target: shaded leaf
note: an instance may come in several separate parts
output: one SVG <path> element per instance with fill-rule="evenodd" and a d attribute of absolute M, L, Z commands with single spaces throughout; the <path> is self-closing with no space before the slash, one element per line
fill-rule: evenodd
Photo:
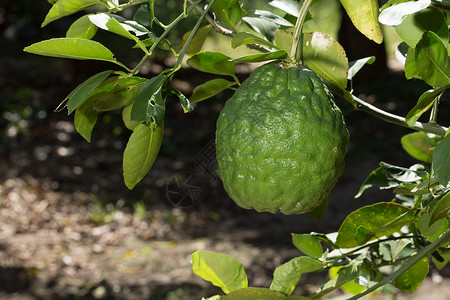
<path fill-rule="evenodd" d="M 426 31 L 431 31 L 437 34 L 445 45 L 449 42 L 448 33 L 448 29 L 447 24 L 441 12 L 437 9 L 433 7 L 429 7 L 406 17 L 402 23 L 398 26 L 394 27 L 397 33 L 409 46 L 414 48 L 421 38 Z"/>
<path fill-rule="evenodd" d="M 450 135 L 446 135 L 444 139 L 437 145 L 433 152 L 432 167 L 440 184 L 446 187 L 450 179 Z"/>
<path fill-rule="evenodd" d="M 356 238 L 356 234 L 358 229 L 362 224 L 371 231 L 370 238 L 368 240 L 390 235 L 399 230 L 403 226 L 411 223 L 414 219 L 414 211 L 404 206 L 391 202 L 387 203 L 379 203 L 361 208 L 348 215 L 339 229 L 336 244 L 342 248 L 352 248 L 358 246 L 359 244 Z"/>
<path fill-rule="evenodd" d="M 107 71 L 104 71 L 95 75 L 94 75 L 75 88 L 67 97 L 68 101 L 66 105 L 68 108 L 68 114 L 71 114 L 75 110 L 87 100 L 89 95 L 112 73 L 112 69 Z"/>
<path fill-rule="evenodd" d="M 326 212 L 328 205 L 328 198 L 325 198 L 321 203 L 320 205 L 311 210 L 307 212 L 307 215 L 318 220 L 322 220 Z"/>
<path fill-rule="evenodd" d="M 441 219 L 445 218 L 449 216 L 450 208 L 450 192 L 449 192 L 440 199 L 439 200 L 436 204 L 431 211 L 430 216 L 430 221 L 429 223 L 430 225 Z"/>
<path fill-rule="evenodd" d="M 227 294 L 239 290 L 248 286 L 247 276 L 241 263 L 234 258 L 226 254 L 202 250 L 198 250 L 191 255 L 191 267 L 194 273 L 205 280 L 209 281 L 214 285 L 219 287 Z"/>
<path fill-rule="evenodd" d="M 300 251 L 306 255 L 316 258 L 320 258 L 323 254 L 323 250 L 321 245 L 317 238 L 309 234 L 294 234 L 293 232 L 292 237 L 292 241 L 295 247 L 299 249 Z"/>
<path fill-rule="evenodd" d="M 340 0 L 344 8 L 355 27 L 363 34 L 370 39 L 380 44 L 383 40 L 383 35 L 378 21 L 379 7 L 377 0 Z"/>
<path fill-rule="evenodd" d="M 204 51 L 206 52 L 200 52 L 188 59 L 187 62 L 190 66 L 203 72 L 215 74 L 220 75 L 226 75 L 235 76 L 235 65 L 227 55 L 217 52 Z"/>
<path fill-rule="evenodd" d="M 84 60 L 97 60 L 106 61 L 114 63 L 118 62 L 111 51 L 100 43 L 95 41 L 78 38 L 54 38 L 52 39 L 46 40 L 32 44 L 24 49 L 25 52 L 46 56 L 75 59 Z"/>
<path fill-rule="evenodd" d="M 442 261 L 438 261 L 437 259 L 433 257 L 433 262 L 436 266 L 438 270 L 442 270 L 450 261 L 450 252 L 446 251 L 447 252 L 438 252 L 439 254 L 443 259 Z"/>
<path fill-rule="evenodd" d="M 415 264 L 405 272 L 398 277 L 398 278 L 394 280 L 394 286 L 404 292 L 408 293 L 412 293 L 417 290 L 425 278 L 429 271 L 429 263 L 427 258 L 425 257 Z"/>
<path fill-rule="evenodd" d="M 436 147 L 437 143 L 436 140 L 430 137 L 424 132 L 415 132 L 403 136 L 401 139 L 401 143 L 403 148 L 408 154 L 417 159 L 428 163 L 432 163 L 432 148 Z"/>
<path fill-rule="evenodd" d="M 165 75 L 159 75 L 152 78 L 141 88 L 134 101 L 131 113 L 131 120 L 140 122 L 143 121 L 148 124 L 159 125 L 162 121 L 164 117 L 165 111 L 165 105 L 164 100 L 162 96 L 161 90 L 166 77 Z"/>
<path fill-rule="evenodd" d="M 52 22 L 56 20 L 65 16 L 70 15 L 86 8 L 93 5 L 99 4 L 103 1 L 100 0 L 58 0 L 52 7 L 47 14 L 44 21 L 41 26 L 43 27 Z"/>
<path fill-rule="evenodd" d="M 286 58 L 288 54 L 285 50 L 278 50 L 278 51 L 256 54 L 248 55 L 232 59 L 232 61 L 245 62 L 262 62 L 272 60 L 282 59 Z"/>
<path fill-rule="evenodd" d="M 317 32 L 312 33 L 305 33 L 303 43 L 304 50 L 303 57 L 304 63 L 312 70 L 332 84 L 341 89 L 345 89 L 347 85 L 348 61 L 344 50 L 341 45 L 330 36 Z"/>
<path fill-rule="evenodd" d="M 450 84 L 450 61 L 446 47 L 435 33 L 431 32 L 426 32 L 416 46 L 414 54 L 415 60 L 419 74 L 425 82 L 434 87 L 438 87 Z"/>
<path fill-rule="evenodd" d="M 135 128 L 128 141 L 123 156 L 123 175 L 126 186 L 131 190 L 148 172 L 156 159 L 161 146 L 164 132 L 164 124 L 162 123 L 154 129 L 143 123 Z"/>
<path fill-rule="evenodd" d="M 85 102 L 76 109 L 74 119 L 74 124 L 77 131 L 83 138 L 89 142 L 91 141 L 91 134 L 94 127 L 97 121 L 98 117 L 98 112 L 93 109 L 94 100 L 90 100 Z"/>
<path fill-rule="evenodd" d="M 140 84 L 132 86 L 128 88 L 118 90 L 110 92 L 103 92 L 99 93 L 92 97 L 95 101 L 94 108 L 99 111 L 109 111 L 117 109 L 128 105 L 132 103 L 142 87 L 145 83 L 140 83 Z"/>
<path fill-rule="evenodd" d="M 425 92 L 420 96 L 416 105 L 410 110 L 405 118 L 405 122 L 411 127 L 415 125 L 416 121 L 419 119 L 422 114 L 429 110 L 438 96 L 450 86 L 447 85 L 440 88 L 436 89 L 429 90 Z"/>
<path fill-rule="evenodd" d="M 280 26 L 272 21 L 266 19 L 254 17 L 244 17 L 243 20 L 254 30 L 263 36 L 269 41 L 273 41 L 273 40 L 275 36 L 275 32 Z"/>
<path fill-rule="evenodd" d="M 399 186 L 400 182 L 396 180 L 390 179 L 388 178 L 388 174 L 386 169 L 382 167 L 379 168 L 371 172 L 361 186 L 356 196 L 354 197 L 356 198 L 360 197 L 365 190 L 369 188 L 374 186 L 378 186 L 381 189 L 387 189 Z"/>
<path fill-rule="evenodd" d="M 96 34 L 97 30 L 97 26 L 96 26 L 89 20 L 89 16 L 88 15 L 84 15 L 75 21 L 69 28 L 66 33 L 66 37 L 71 38 L 76 38 L 91 39 Z"/>
<path fill-rule="evenodd" d="M 131 115 L 132 105 L 127 105 L 129 106 L 124 107 L 122 111 L 122 119 L 124 123 L 124 124 L 129 130 L 133 130 L 137 127 L 136 126 L 140 124 L 140 122 L 131 120 Z"/>
<path fill-rule="evenodd" d="M 142 4 L 144 5 L 140 5 L 133 15 L 133 20 L 145 27 L 151 28 L 153 24 L 154 18 L 154 10 L 150 8 L 148 4 Z M 152 6 L 154 6 L 154 0 L 151 2 L 153 2 Z"/>
<path fill-rule="evenodd" d="M 395 26 L 400 25 L 407 16 L 414 13 L 424 9 L 430 5 L 431 0 L 419 0 L 417 1 L 411 1 L 394 5 L 385 9 L 380 13 L 379 20 L 382 24 L 390 26 Z"/>
<path fill-rule="evenodd" d="M 212 9 L 216 15 L 220 18 L 232 29 L 236 32 L 236 25 L 238 25 L 241 20 L 243 15 L 245 15 L 245 11 L 241 7 L 240 1 L 234 0 L 216 0 L 212 7 Z M 212 0 L 208 0 L 209 4 Z"/>
<path fill-rule="evenodd" d="M 177 89 L 172 89 L 171 92 L 172 93 L 177 96 L 183 109 L 184 113 L 194 110 L 189 100 L 182 92 Z"/>
<path fill-rule="evenodd" d="M 415 49 L 411 47 L 410 47 L 407 52 L 406 58 L 405 61 L 405 65 L 404 69 L 406 79 L 417 78 L 421 78 L 419 71 L 416 64 L 415 57 Z"/>
<path fill-rule="evenodd" d="M 213 79 L 202 84 L 198 86 L 193 89 L 193 93 L 190 99 L 190 102 L 193 103 L 199 102 L 210 98 L 221 92 L 226 89 L 236 84 L 237 83 L 220 78 L 216 78 L 218 79 Z"/>
<path fill-rule="evenodd" d="M 249 33 L 244 32 L 240 32 L 233 36 L 231 43 L 233 49 L 237 47 L 242 45 L 255 44 L 269 47 L 270 48 L 276 48 L 274 45 L 266 40 Z"/>
<path fill-rule="evenodd" d="M 292 293 L 299 281 L 303 273 L 311 272 L 316 271 L 324 267 L 323 263 L 313 258 L 304 256 L 300 256 L 292 259 L 291 260 L 276 268 L 274 272 L 273 279 L 270 289 L 281 292 L 284 294 L 289 295 Z"/>
<path fill-rule="evenodd" d="M 206 39 L 211 29 L 211 25 L 205 25 L 207 26 L 200 27 L 191 41 L 186 52 L 187 55 L 193 55 L 200 51 L 203 46 Z M 191 31 L 184 33 L 182 40 L 182 45 L 183 47 L 188 38 L 192 31 Z"/>

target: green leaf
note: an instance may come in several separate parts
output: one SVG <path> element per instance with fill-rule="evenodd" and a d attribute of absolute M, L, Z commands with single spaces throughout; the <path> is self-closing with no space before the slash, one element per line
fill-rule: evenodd
<path fill-rule="evenodd" d="M 318 220 L 322 220 L 326 212 L 328 205 L 328 198 L 325 198 L 321 203 L 320 205 L 311 210 L 307 212 L 307 215 Z"/>
<path fill-rule="evenodd" d="M 177 89 L 172 89 L 171 92 L 172 93 L 177 96 L 183 109 L 184 113 L 194 110 L 194 108 L 192 107 L 190 102 L 188 98 Z"/>
<path fill-rule="evenodd" d="M 295 17 L 298 17 L 300 12 L 301 5 L 302 4 L 297 1 L 291 0 L 276 0 L 269 2 L 269 6 L 270 5 L 285 12 L 286 13 Z"/>
<path fill-rule="evenodd" d="M 235 76 L 235 65 L 227 55 L 217 52 L 204 51 L 206 52 L 200 52 L 193 56 L 187 60 L 188 65 L 203 72 L 215 74 L 220 75 L 226 75 Z"/>
<path fill-rule="evenodd" d="M 94 100 L 90 100 L 81 105 L 76 109 L 74 119 L 74 124 L 77 131 L 81 136 L 89 142 L 91 141 L 91 134 L 94 127 L 97 121 L 98 117 L 98 112 L 93 109 Z"/>
<path fill-rule="evenodd" d="M 295 247 L 297 248 L 306 255 L 310 256 L 314 258 L 319 258 L 323 255 L 323 250 L 321 245 L 317 238 L 309 234 L 296 234 L 292 233 L 292 241 Z"/>
<path fill-rule="evenodd" d="M 429 110 L 437 97 L 444 91 L 449 88 L 449 84 L 440 88 L 436 89 L 429 90 L 425 92 L 420 96 L 418 101 L 415 107 L 409 111 L 405 119 L 406 123 L 411 127 L 415 125 L 416 121 L 419 119 L 422 114 Z"/>
<path fill-rule="evenodd" d="M 250 62 L 262 62 L 271 60 L 275 60 L 282 59 L 286 58 L 288 54 L 285 50 L 279 50 L 277 51 L 265 53 L 255 54 L 243 56 L 238 58 L 232 59 L 232 61 L 245 62 L 249 63 Z"/>
<path fill-rule="evenodd" d="M 427 212 L 421 214 L 418 223 L 418 230 L 419 228 L 421 234 L 427 238 L 427 240 L 431 242 L 435 240 L 448 229 L 448 222 L 446 218 L 440 218 L 438 219 L 434 222 L 430 223 L 431 217 L 429 211 L 425 211 Z"/>
<path fill-rule="evenodd" d="M 240 289 L 221 297 L 220 300 L 302 300 L 306 298 L 300 297 L 301 298 L 295 297 L 288 297 L 279 292 L 264 288 L 247 287 L 247 288 Z"/>
<path fill-rule="evenodd" d="M 202 250 L 198 250 L 191 255 L 191 267 L 194 273 L 205 280 L 209 281 L 214 285 L 219 287 L 227 294 L 247 287 L 248 283 L 247 276 L 241 263 L 234 258 L 226 254 Z"/>
<path fill-rule="evenodd" d="M 415 50 L 415 61 L 420 75 L 426 83 L 434 87 L 438 87 L 450 84 L 450 68 L 448 52 L 446 47 L 435 33 L 431 32 L 425 32 L 422 38 L 417 44 Z"/>
<path fill-rule="evenodd" d="M 350 294 L 357 294 L 365 290 L 367 288 L 355 282 L 355 280 L 356 274 L 349 272 L 341 267 L 331 267 L 328 272 L 330 279 L 336 279 L 338 284 L 343 282 L 347 282 L 341 285 L 340 284 L 340 289 Z M 351 276 L 349 279 L 349 275 Z M 345 271 L 347 272 L 342 272 Z"/>
<path fill-rule="evenodd" d="M 435 173 L 440 184 L 446 187 L 450 178 L 450 135 L 446 135 L 444 139 L 437 145 L 433 152 L 432 167 Z"/>
<path fill-rule="evenodd" d="M 111 51 L 100 43 L 95 41 L 78 38 L 54 38 L 52 39 L 46 40 L 32 44 L 24 49 L 25 52 L 46 56 L 84 60 L 97 60 L 106 61 L 118 64 L 116 59 Z"/>
<path fill-rule="evenodd" d="M 432 163 L 432 148 L 436 147 L 437 143 L 435 139 L 430 137 L 424 132 L 415 132 L 403 136 L 401 139 L 401 143 L 403 148 L 408 154 L 417 159 L 428 163 Z"/>
<path fill-rule="evenodd" d="M 41 26 L 43 27 L 51 22 L 68 15 L 75 13 L 88 7 L 97 4 L 99 4 L 103 1 L 97 0 L 59 0 L 51 8 L 46 16 L 44 21 Z"/>
<path fill-rule="evenodd" d="M 425 278 L 429 271 L 429 263 L 427 258 L 425 257 L 415 264 L 405 272 L 398 277 L 398 278 L 394 280 L 394 286 L 404 292 L 408 293 L 412 293 L 417 290 Z"/>
<path fill-rule="evenodd" d="M 164 130 L 163 121 L 159 126 L 154 129 L 142 123 L 135 128 L 129 139 L 124 152 L 123 159 L 123 173 L 126 186 L 131 190 L 148 172 L 156 159 L 161 146 Z"/>
<path fill-rule="evenodd" d="M 89 16 L 88 15 L 84 15 L 78 19 L 71 25 L 66 33 L 66 37 L 70 38 L 74 38 L 91 39 L 96 34 L 97 30 L 97 26 L 96 26 L 89 20 Z"/>
<path fill-rule="evenodd" d="M 243 20 L 254 30 L 266 38 L 269 42 L 273 41 L 273 40 L 275 36 L 275 31 L 279 29 L 279 25 L 275 23 L 274 22 L 263 18 L 251 17 L 244 17 Z"/>
<path fill-rule="evenodd" d="M 397 4 L 392 6 L 385 9 L 380 13 L 379 20 L 382 24 L 390 26 L 396 26 L 400 25 L 407 16 L 424 9 L 430 5 L 431 0 L 421 0 L 417 1 L 413 1 L 402 3 Z"/>
<path fill-rule="evenodd" d="M 295 25 L 293 24 L 287 20 L 269 11 L 261 10 L 254 10 L 254 13 L 264 19 L 266 19 L 275 23 L 281 26 L 292 27 Z"/>
<path fill-rule="evenodd" d="M 294 258 L 280 266 L 276 268 L 274 272 L 273 279 L 270 289 L 273 290 L 278 291 L 284 294 L 289 295 L 293 292 L 300 279 L 302 274 L 304 273 L 316 271 L 324 267 L 323 263 L 310 257 L 302 256 Z"/>
<path fill-rule="evenodd" d="M 419 165 L 414 165 L 409 168 L 405 168 L 397 166 L 392 165 L 384 162 L 380 162 L 380 166 L 385 169 L 386 169 L 390 176 L 394 179 L 400 182 L 405 183 L 410 183 L 420 181 L 423 177 L 427 176 L 427 172 L 425 171 L 423 166 Z"/>
<path fill-rule="evenodd" d="M 158 125 L 162 122 L 165 112 L 165 106 L 161 91 L 164 82 L 167 76 L 163 75 L 159 75 L 152 78 L 141 88 L 134 101 L 131 113 L 131 120 L 140 122 L 143 121 L 150 125 L 154 123 Z"/>
<path fill-rule="evenodd" d="M 390 235 L 398 231 L 403 226 L 411 223 L 414 219 L 414 211 L 404 206 L 390 202 L 385 202 L 363 207 L 349 214 L 339 229 L 336 244 L 342 248 L 352 248 L 360 245 L 355 237 L 358 229 L 362 224 L 371 231 L 371 238 L 366 240 L 369 240 Z"/>
<path fill-rule="evenodd" d="M 107 71 L 104 71 L 93 76 L 88 79 L 81 84 L 70 93 L 67 97 L 68 101 L 66 105 L 68 108 L 68 114 L 71 114 L 75 110 L 87 100 L 89 95 L 112 73 L 112 69 Z"/>
<path fill-rule="evenodd" d="M 315 31 L 330 35 L 335 39 L 338 40 L 338 34 L 342 23 L 343 11 L 340 4 L 339 0 L 331 0 L 326 1 L 314 1 L 313 4 L 308 11 L 304 25 L 303 32 L 311 32 Z M 308 14 L 311 16 L 308 19 Z"/>
<path fill-rule="evenodd" d="M 194 103 L 199 102 L 210 98 L 216 95 L 226 89 L 236 84 L 237 83 L 220 78 L 216 78 L 218 79 L 213 79 L 202 84 L 194 88 L 192 95 L 189 102 Z"/>
<path fill-rule="evenodd" d="M 438 252 L 439 254 L 443 259 L 443 261 L 439 261 L 433 257 L 433 262 L 436 266 L 438 270 L 442 270 L 450 261 L 450 252 Z"/>
<path fill-rule="evenodd" d="M 238 47 L 238 46 L 251 44 L 255 44 L 269 47 L 270 48 L 276 48 L 274 45 L 266 40 L 249 33 L 244 32 L 240 32 L 233 36 L 231 43 L 233 49 Z"/>
<path fill-rule="evenodd" d="M 380 44 L 383 40 L 383 35 L 378 21 L 379 7 L 377 0 L 340 0 L 349 17 L 356 28 L 363 34 L 370 39 Z"/>
<path fill-rule="evenodd" d="M 387 171 L 385 168 L 381 167 L 371 172 L 361 186 L 356 196 L 354 197 L 356 198 L 360 197 L 365 190 L 369 188 L 374 186 L 378 186 L 381 189 L 387 189 L 399 186 L 400 182 L 396 180 L 390 179 L 388 177 Z"/>
<path fill-rule="evenodd" d="M 439 220 L 445 218 L 449 216 L 450 208 L 450 192 L 449 192 L 441 198 L 436 204 L 431 211 L 430 216 L 430 221 L 429 223 L 430 225 Z"/>
<path fill-rule="evenodd" d="M 216 0 L 212 7 L 212 9 L 216 15 L 220 18 L 234 31 L 236 31 L 236 27 L 241 21 L 243 15 L 245 15 L 245 11 L 241 7 L 240 1 L 235 0 Z M 208 0 L 209 4 L 212 0 Z"/>
<path fill-rule="evenodd" d="M 142 87 L 143 83 L 135 86 L 131 86 L 127 89 L 122 89 L 117 91 L 109 92 L 103 92 L 99 93 L 92 97 L 95 100 L 94 109 L 100 111 L 109 111 L 117 109 L 128 105 L 132 103 Z"/>
<path fill-rule="evenodd" d="M 275 37 L 274 42 L 277 48 L 283 50 L 285 50 L 288 54 L 291 50 L 293 38 L 293 31 L 291 30 L 277 30 L 275 33 Z"/>
<path fill-rule="evenodd" d="M 348 61 L 344 50 L 340 44 L 335 40 L 331 36 L 317 32 L 312 33 L 305 33 L 303 43 L 304 48 L 303 59 L 305 64 L 312 70 L 332 84 L 341 89 L 345 89 L 347 85 Z"/>
<path fill-rule="evenodd" d="M 405 63 L 404 72 L 405 72 L 405 76 L 407 79 L 416 78 L 421 78 L 420 74 L 415 61 L 415 49 L 411 47 L 410 47 L 407 52 Z"/>
<path fill-rule="evenodd" d="M 205 25 L 207 26 L 200 27 L 191 41 L 186 52 L 186 54 L 190 56 L 200 52 L 209 33 L 211 29 L 211 25 Z M 188 38 L 192 31 L 191 31 L 184 33 L 182 40 L 182 45 L 183 47 Z"/>
<path fill-rule="evenodd" d="M 360 59 L 350 62 L 349 65 L 348 75 L 347 79 L 350 80 L 360 71 L 365 64 L 373 64 L 374 61 L 375 63 L 375 56 L 372 56 Z"/>
<path fill-rule="evenodd" d="M 132 105 L 127 105 L 129 106 L 124 107 L 122 111 L 122 119 L 124 123 L 124 124 L 129 130 L 133 130 L 137 127 L 136 126 L 140 124 L 140 122 L 131 120 L 131 115 Z"/>
<path fill-rule="evenodd" d="M 406 17 L 402 23 L 398 26 L 394 27 L 397 33 L 409 46 L 414 48 L 421 38 L 426 31 L 431 31 L 437 34 L 445 45 L 449 42 L 448 33 L 448 29 L 447 24 L 441 12 L 437 9 L 433 7 L 429 7 Z"/>
<path fill-rule="evenodd" d="M 139 6 L 139 7 L 133 15 L 133 20 L 135 21 L 143 26 L 151 28 L 152 27 L 155 16 L 154 15 L 154 9 L 150 9 L 148 4 L 144 4 Z M 154 6 L 154 0 L 151 2 L 153 2 L 152 6 Z"/>

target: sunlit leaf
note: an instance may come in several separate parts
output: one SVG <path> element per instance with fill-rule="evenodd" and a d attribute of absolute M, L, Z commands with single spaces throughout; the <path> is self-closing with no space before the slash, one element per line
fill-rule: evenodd
<path fill-rule="evenodd" d="M 368 57 L 356 60 L 356 61 L 349 62 L 348 79 L 351 80 L 362 68 L 366 64 L 372 64 L 375 60 L 375 56 L 370 56 L 372 57 Z"/>
<path fill-rule="evenodd" d="M 414 219 L 414 211 L 407 207 L 391 202 L 384 203 L 379 203 L 372 205 L 366 206 L 355 211 L 348 215 L 339 229 L 336 244 L 342 248 L 352 248 L 357 246 L 360 244 L 356 239 L 356 234 L 358 229 L 362 224 L 372 232 L 365 242 L 372 239 L 392 234 L 405 225 L 410 224 Z"/>
<path fill-rule="evenodd" d="M 294 296 L 288 297 L 279 292 L 272 290 L 264 288 L 249 287 L 247 288 L 239 289 L 227 295 L 221 297 L 220 300 L 306 300 L 310 298 L 299 296 Z"/>
<path fill-rule="evenodd" d="M 205 280 L 209 281 L 214 285 L 219 287 L 227 294 L 239 290 L 248 286 L 247 276 L 241 263 L 234 258 L 226 254 L 209 251 L 199 250 L 191 254 L 191 267 L 194 273 Z"/>
<path fill-rule="evenodd" d="M 383 40 L 383 36 L 378 19 L 379 9 L 378 0 L 340 0 L 349 17 L 356 28 L 367 37 L 375 42 L 380 44 Z"/>
<path fill-rule="evenodd" d="M 243 20 L 254 30 L 263 36 L 269 41 L 272 42 L 275 36 L 275 31 L 279 29 L 279 25 L 270 20 L 254 17 L 244 17 Z"/>
<path fill-rule="evenodd" d="M 216 95 L 226 89 L 236 84 L 236 83 L 221 78 L 217 78 L 208 81 L 198 86 L 193 89 L 193 93 L 190 99 L 190 102 L 193 103 L 199 102 L 210 98 Z"/>
<path fill-rule="evenodd" d="M 66 34 L 66 37 L 71 38 L 77 38 L 90 39 L 96 34 L 97 30 L 97 26 L 96 26 L 89 20 L 89 16 L 88 15 L 84 15 L 75 21 L 69 28 Z"/>
<path fill-rule="evenodd" d="M 284 26 L 291 27 L 295 25 L 293 24 L 287 20 L 271 12 L 263 10 L 255 10 L 254 12 L 255 14 L 260 16 L 263 18 L 273 22 L 279 25 Z"/>
<path fill-rule="evenodd" d="M 238 25 L 242 18 L 245 13 L 241 6 L 240 2 L 237 0 L 216 0 L 212 7 L 212 9 L 216 15 L 220 18 L 232 29 L 236 32 L 236 25 Z M 208 0 L 209 4 L 212 0 Z"/>
<path fill-rule="evenodd" d="M 436 147 L 433 152 L 432 165 L 434 171 L 436 175 L 438 180 L 443 186 L 447 186 L 448 182 L 450 179 L 450 135 L 446 135 L 446 136 Z"/>
<path fill-rule="evenodd" d="M 302 4 L 297 1 L 293 0 L 276 0 L 269 2 L 269 6 L 270 5 L 281 10 L 290 15 L 297 17 L 299 16 L 301 5 Z"/>
<path fill-rule="evenodd" d="M 342 290 L 350 294 L 357 294 L 365 290 L 367 288 L 363 286 L 362 286 L 355 282 L 356 278 L 352 280 L 350 280 L 339 287 L 342 289 Z M 339 279 L 339 276 L 343 273 L 340 274 L 340 269 L 341 271 L 342 267 L 334 267 L 330 268 L 328 273 L 330 278 L 333 279 Z M 345 273 L 343 277 L 347 277 Z M 355 274 L 353 277 L 356 277 Z"/>
<path fill-rule="evenodd" d="M 322 256 L 323 250 L 321 245 L 317 238 L 309 234 L 294 234 L 293 232 L 292 236 L 292 240 L 295 247 L 297 248 L 306 255 L 316 258 L 320 258 Z"/>
<path fill-rule="evenodd" d="M 126 185 L 129 189 L 133 189 L 136 184 L 147 174 L 157 157 L 162 142 L 164 130 L 164 125 L 162 122 L 157 128 L 152 128 L 143 123 L 135 128 L 128 141 L 123 156 L 123 170 L 124 180 Z"/>
<path fill-rule="evenodd" d="M 102 0 L 59 0 L 51 8 L 46 16 L 44 21 L 41 26 L 43 27 L 52 22 L 56 20 L 65 16 L 70 15 L 86 8 L 93 5 L 102 3 Z"/>
<path fill-rule="evenodd" d="M 424 9 L 430 5 L 431 0 L 419 0 L 417 1 L 411 1 L 397 4 L 392 6 L 385 9 L 380 13 L 379 20 L 382 24 L 390 26 L 395 26 L 400 25 L 407 16 Z"/>
<path fill-rule="evenodd" d="M 341 89 L 345 89 L 347 85 L 348 65 L 348 60 L 344 50 L 340 44 L 335 40 L 331 36 L 317 32 L 312 33 L 305 33 L 303 42 L 304 48 L 303 59 L 305 64 L 312 70 L 332 84 Z"/>
<path fill-rule="evenodd" d="M 412 293 L 417 290 L 422 283 L 429 271 L 429 263 L 427 258 L 425 257 L 415 264 L 405 272 L 398 277 L 398 278 L 394 280 L 394 286 L 404 292 L 408 293 Z"/>
<path fill-rule="evenodd" d="M 417 78 L 421 78 L 419 71 L 416 64 L 415 57 L 415 49 L 411 47 L 410 47 L 407 52 L 406 58 L 405 61 L 405 65 L 404 69 L 406 79 Z"/>
<path fill-rule="evenodd" d="M 65 58 L 84 60 L 98 60 L 111 62 L 117 64 L 117 61 L 112 52 L 100 43 L 95 41 L 78 38 L 55 38 L 46 40 L 32 44 L 24 49 L 25 52 L 46 56 Z"/>
<path fill-rule="evenodd" d="M 191 104 L 191 103 L 187 97 L 180 91 L 176 89 L 172 89 L 171 92 L 178 97 L 178 98 L 183 109 L 184 113 L 194 110 L 194 109 Z"/>

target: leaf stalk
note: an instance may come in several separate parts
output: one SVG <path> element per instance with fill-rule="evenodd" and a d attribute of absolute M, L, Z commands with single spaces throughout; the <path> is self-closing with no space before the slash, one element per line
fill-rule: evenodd
<path fill-rule="evenodd" d="M 313 1 L 314 0 L 305 0 L 302 5 L 300 11 L 294 30 L 294 34 L 293 41 L 290 53 L 290 57 L 292 61 L 296 61 L 300 64 L 302 64 L 303 56 L 303 35 L 302 31 L 303 27 L 306 17 L 308 11 Z"/>

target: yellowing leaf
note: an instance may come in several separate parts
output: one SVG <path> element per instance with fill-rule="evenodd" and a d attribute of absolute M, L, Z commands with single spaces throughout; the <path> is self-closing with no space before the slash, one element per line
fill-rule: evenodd
<path fill-rule="evenodd" d="M 383 36 L 378 19 L 379 11 L 379 6 L 377 0 L 340 0 L 349 17 L 356 28 L 368 38 L 374 41 L 379 44 L 383 42 Z"/>

